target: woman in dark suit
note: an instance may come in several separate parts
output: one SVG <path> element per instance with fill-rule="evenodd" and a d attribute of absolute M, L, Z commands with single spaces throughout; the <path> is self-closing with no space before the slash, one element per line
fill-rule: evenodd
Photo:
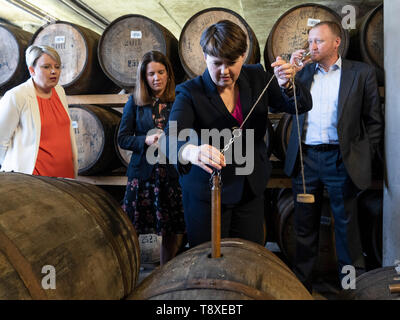
<path fill-rule="evenodd" d="M 268 120 L 268 106 L 275 112 L 286 112 L 295 113 L 293 93 L 293 87 L 289 81 L 294 75 L 294 67 L 280 58 L 271 65 L 277 78 L 272 81 L 269 87 L 243 126 L 242 134 L 224 154 L 219 151 L 226 145 L 226 140 L 221 144 L 222 136 L 217 135 L 241 126 L 272 75 L 264 71 L 261 65 L 243 65 L 247 46 L 246 35 L 239 26 L 229 20 L 222 20 L 206 29 L 203 33 L 200 41 L 207 67 L 203 75 L 177 86 L 175 100 L 166 130 L 166 153 L 171 160 L 179 158 L 177 166 L 183 193 L 183 200 L 187 233 L 190 247 L 211 240 L 211 197 L 209 181 L 212 170 L 221 170 L 222 188 L 221 237 L 237 237 L 263 244 L 264 192 L 270 175 L 271 167 L 267 154 L 267 149 L 263 138 L 265 134 Z M 299 110 L 303 112 L 310 110 L 312 105 L 310 93 L 297 83 L 296 93 Z M 247 152 L 244 158 L 240 151 L 240 147 Z M 210 132 L 204 129 L 215 130 Z"/>
<path fill-rule="evenodd" d="M 161 265 L 175 256 L 181 245 L 185 229 L 182 204 L 182 196 L 177 174 L 173 165 L 158 163 L 152 164 L 146 157 L 146 151 L 150 146 L 155 147 L 168 119 L 172 104 L 175 97 L 175 84 L 173 70 L 168 58 L 158 51 L 150 51 L 144 55 L 138 69 L 137 84 L 134 95 L 130 97 L 124 108 L 118 136 L 118 142 L 121 148 L 133 151 L 127 172 L 128 181 L 123 204 L 123 208 L 133 223 L 138 234 L 154 233 L 162 236 L 160 259 Z"/>

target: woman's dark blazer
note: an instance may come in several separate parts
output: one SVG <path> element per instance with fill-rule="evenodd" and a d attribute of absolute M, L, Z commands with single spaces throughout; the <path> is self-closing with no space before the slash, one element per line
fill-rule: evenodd
<path fill-rule="evenodd" d="M 220 131 L 226 128 L 239 127 L 239 124 L 226 108 L 207 69 L 203 75 L 179 85 L 176 89 L 176 96 L 165 132 L 167 137 L 166 154 L 170 157 L 174 151 L 179 153 L 180 149 L 187 141 L 175 141 L 171 121 L 176 121 L 178 134 L 182 129 L 193 129 L 200 139 L 202 129 L 216 129 Z M 240 166 L 234 162 L 223 168 L 221 172 L 222 178 L 222 203 L 237 203 L 241 199 L 244 183 L 246 178 L 254 196 L 264 193 L 271 171 L 271 165 L 267 153 L 267 149 L 264 138 L 266 132 L 268 117 L 268 105 L 272 112 L 282 112 L 295 113 L 294 98 L 289 98 L 279 86 L 275 78 L 245 124 L 243 129 L 254 129 L 254 150 L 246 154 L 246 158 L 253 157 L 254 161 L 254 170 L 247 176 L 235 175 L 235 168 Z M 264 71 L 262 65 L 244 65 L 237 81 L 244 120 L 272 75 Z M 210 201 L 209 174 L 196 165 L 178 163 L 177 168 L 180 178 L 180 182 L 184 192 L 191 192 L 201 200 Z M 310 93 L 299 83 L 297 89 L 297 96 L 299 111 L 304 113 L 312 108 L 312 101 Z M 197 145 L 205 144 L 212 144 L 211 140 L 206 141 L 198 141 Z M 221 150 L 224 145 L 213 145 Z M 245 131 L 241 138 L 245 141 Z M 246 150 L 244 145 L 242 150 Z"/>
<path fill-rule="evenodd" d="M 137 178 L 140 180 L 146 180 L 150 178 L 154 165 L 150 164 L 146 159 L 146 152 L 148 147 L 145 141 L 146 136 L 149 130 L 155 128 L 154 122 L 152 116 L 152 105 L 139 106 L 135 104 L 133 96 L 130 96 L 128 101 L 124 107 L 117 139 L 120 147 L 124 149 L 130 150 L 133 152 L 127 169 L 127 176 L 130 178 Z M 172 165 L 168 165 L 167 168 L 168 175 L 177 179 L 178 177 L 176 170 Z"/>

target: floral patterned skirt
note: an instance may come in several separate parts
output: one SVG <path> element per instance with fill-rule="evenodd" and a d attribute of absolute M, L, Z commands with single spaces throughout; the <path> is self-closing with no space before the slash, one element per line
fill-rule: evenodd
<path fill-rule="evenodd" d="M 150 178 L 144 181 L 140 181 L 136 178 L 128 179 L 125 195 L 122 207 L 129 217 L 135 227 L 138 234 L 149 234 L 151 233 L 160 235 L 177 234 L 181 234 L 185 232 L 185 226 L 183 209 L 181 188 L 177 179 L 172 179 L 168 176 L 165 165 L 156 164 Z"/>

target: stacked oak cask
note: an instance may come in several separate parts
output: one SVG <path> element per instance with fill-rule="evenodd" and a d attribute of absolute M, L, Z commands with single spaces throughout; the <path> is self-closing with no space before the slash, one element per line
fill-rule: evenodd
<path fill-rule="evenodd" d="M 17 42 L 8 41 L 9 51 L 20 53 L 11 57 L 18 62 L 0 62 L 0 70 L 4 70 L 4 66 L 16 65 L 13 70 L 0 74 L 0 88 L 5 90 L 22 82 L 27 76 L 24 58 L 24 50 L 29 42 L 51 45 L 59 51 L 64 66 L 60 81 L 68 95 L 114 93 L 121 89 L 131 93 L 135 86 L 138 63 L 144 53 L 150 50 L 159 50 L 169 57 L 173 65 L 177 83 L 204 73 L 205 65 L 199 42 L 201 32 L 208 26 L 222 19 L 229 19 L 239 24 L 248 36 L 248 49 L 246 53 L 246 63 L 260 63 L 260 47 L 254 32 L 246 21 L 234 11 L 223 8 L 210 8 L 194 14 L 185 24 L 178 40 L 163 26 L 147 17 L 134 14 L 122 16 L 112 22 L 101 35 L 80 26 L 67 22 L 59 22 L 41 27 L 33 36 L 0 24 L 0 42 L 4 35 Z M 288 268 L 272 254 L 241 240 L 233 239 L 222 243 L 225 259 L 212 262 L 208 257 L 207 245 L 201 246 L 175 259 L 163 269 L 156 272 L 132 298 L 182 298 L 186 297 L 241 298 L 308 298 Z M 83 104 L 71 105 L 70 111 L 78 141 L 80 175 L 106 174 L 117 167 L 127 166 L 131 154 L 119 148 L 116 141 L 121 115 L 110 107 Z M 304 47 L 307 41 L 307 30 L 318 20 L 332 20 L 341 23 L 341 17 L 333 9 L 317 4 L 306 4 L 291 8 L 278 19 L 269 34 L 264 50 L 264 60 L 266 69 L 276 57 Z M 353 49 L 351 42 L 360 41 L 361 59 L 375 66 L 379 72 L 383 72 L 383 61 L 381 28 L 382 24 L 382 5 L 367 14 L 364 19 L 357 40 L 344 31 L 340 53 L 344 57 Z M 282 191 L 276 200 L 277 208 L 274 219 L 276 228 L 270 233 L 274 235 L 289 263 L 293 257 L 292 203 L 288 191 Z M 96 207 L 101 197 L 100 206 L 104 208 L 111 206 L 103 196 L 98 196 L 99 191 L 88 186 L 58 181 L 39 180 L 33 194 L 43 192 L 44 188 L 60 190 L 68 200 L 59 200 L 67 206 L 76 206 L 74 202 L 78 197 L 70 190 L 75 189 L 88 193 L 97 200 L 88 200 L 82 207 Z M 270 125 L 264 138 L 268 148 L 280 161 L 284 160 L 291 124 L 291 118 L 284 115 L 274 131 Z M 369 251 L 378 260 L 381 254 L 379 239 L 380 199 L 378 194 L 373 204 L 368 196 L 360 197 L 360 205 L 366 211 L 371 211 L 365 224 L 378 240 L 372 242 Z M 114 290 L 113 298 L 124 298 L 134 287 L 138 262 L 129 257 L 130 268 L 124 268 L 132 274 L 129 279 L 123 274 L 122 286 Z M 330 270 L 334 240 L 332 236 L 333 221 L 327 208 L 321 223 L 321 230 L 326 230 L 325 245 L 321 248 L 329 248 L 326 266 Z M 269 274 L 257 269 L 257 265 L 273 270 L 281 283 L 292 283 L 294 287 L 287 292 L 282 291 Z M 241 260 L 255 260 L 254 270 L 234 261 L 232 251 L 240 252 Z M 107 241 L 113 242 L 110 231 L 114 237 L 115 225 L 103 217 L 111 229 L 100 227 L 107 236 Z M 16 183 L 32 183 L 32 179 L 18 176 L 12 176 Z M 13 250 L 21 244 L 15 245 L 11 234 L 1 233 L 7 237 Z M 38 265 L 20 271 L 28 274 L 28 279 L 32 268 L 37 271 Z M 197 270 L 187 261 L 196 261 L 201 267 Z M 8 279 L 19 272 L 7 270 Z M 136 243 L 135 239 L 124 239 L 123 243 Z M 118 264 L 122 263 L 121 253 L 116 253 Z M 197 275 L 205 270 L 207 274 L 203 279 Z M 177 278 L 167 279 L 171 273 L 177 274 Z M 223 277 L 218 279 L 220 270 L 224 270 Z M 17 255 L 8 259 L 19 261 Z M 37 205 L 49 208 L 49 203 Z M 63 221 L 64 225 L 69 225 L 70 221 Z M 157 287 L 161 281 L 166 285 Z M 87 289 L 76 289 L 81 293 Z M 96 223 L 102 224 L 96 216 Z M 240 280 L 240 273 L 245 279 Z M 257 284 L 257 279 L 264 279 Z M 125 225 L 126 230 L 133 231 Z"/>

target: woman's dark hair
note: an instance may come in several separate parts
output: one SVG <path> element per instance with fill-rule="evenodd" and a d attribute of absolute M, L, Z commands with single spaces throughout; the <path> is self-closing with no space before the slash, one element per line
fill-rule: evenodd
<path fill-rule="evenodd" d="M 244 55 L 247 49 L 247 37 L 244 31 L 236 24 L 229 20 L 222 20 L 208 27 L 201 35 L 200 44 L 204 53 L 216 57 L 226 59 L 230 61 L 236 61 L 240 56 Z"/>
<path fill-rule="evenodd" d="M 168 76 L 166 88 L 163 94 L 159 99 L 163 102 L 173 102 L 175 99 L 175 81 L 172 66 L 169 60 L 165 55 L 158 51 L 153 50 L 148 52 L 144 54 L 137 70 L 137 84 L 134 93 L 135 101 L 137 105 L 144 105 L 152 103 L 152 98 L 153 94 L 151 89 L 147 82 L 146 73 L 147 65 L 151 62 L 156 62 L 164 65 Z"/>

